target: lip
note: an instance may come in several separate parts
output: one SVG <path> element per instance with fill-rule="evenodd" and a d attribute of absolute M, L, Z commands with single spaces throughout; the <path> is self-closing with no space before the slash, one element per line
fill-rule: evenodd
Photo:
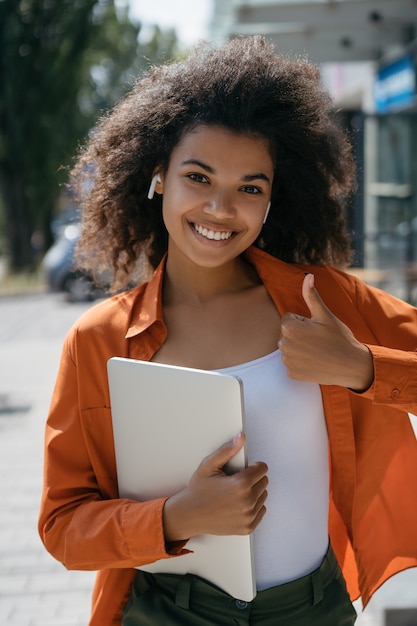
<path fill-rule="evenodd" d="M 224 243 L 230 240 L 237 232 L 229 229 L 215 227 L 212 225 L 206 225 L 200 224 L 196 222 L 191 222 L 190 224 L 195 234 L 206 241 L 220 243 Z"/>

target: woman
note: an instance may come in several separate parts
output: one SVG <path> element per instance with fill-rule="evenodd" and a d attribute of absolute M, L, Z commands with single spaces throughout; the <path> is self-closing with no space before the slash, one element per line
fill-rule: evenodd
<path fill-rule="evenodd" d="M 351 248 L 343 217 L 344 202 L 353 189 L 354 167 L 349 143 L 331 118 L 331 101 L 321 87 L 317 69 L 305 61 L 280 58 L 261 38 L 233 39 L 220 50 L 201 45 L 184 62 L 153 69 L 100 125 L 76 164 L 84 208 L 79 258 L 91 270 L 112 269 L 114 290 L 137 283 L 135 287 L 98 304 L 80 318 L 66 339 L 46 431 L 45 476 L 39 527 L 46 548 L 69 569 L 98 569 L 90 625 L 176 624 L 353 625 L 356 616 L 351 600 L 361 595 L 364 604 L 390 575 L 417 564 L 417 447 L 407 413 L 417 411 L 417 311 L 413 307 L 364 284 L 337 268 L 350 264 Z M 112 355 L 238 374 L 244 382 L 247 429 L 202 461 L 186 488 L 169 498 L 140 502 L 118 498 L 106 364 Z M 253 534 L 257 593 L 253 603 L 241 603 L 198 577 L 152 576 L 132 568 L 186 553 L 188 538 L 201 534 Z M 247 443 L 249 467 L 229 477 L 221 468 Z"/>

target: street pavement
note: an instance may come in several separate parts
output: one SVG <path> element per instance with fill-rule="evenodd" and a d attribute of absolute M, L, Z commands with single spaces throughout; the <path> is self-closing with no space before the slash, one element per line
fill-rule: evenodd
<path fill-rule="evenodd" d="M 60 294 L 36 294 L 32 295 L 0 298 L 0 531 L 0 626 L 87 626 L 94 573 L 67 571 L 46 552 L 37 534 L 37 520 L 42 478 L 43 439 L 44 425 L 59 363 L 62 342 L 69 327 L 90 304 L 68 304 Z M 376 594 L 364 613 L 360 614 L 356 626 L 417 626 L 417 570 L 411 570 L 392 579 Z M 386 608 L 398 610 L 396 621 L 385 619 Z"/>
<path fill-rule="evenodd" d="M 44 424 L 58 366 L 63 338 L 68 328 L 88 305 L 66 303 L 61 296 L 49 294 L 0 299 L 0 503 L 0 624 L 4 626 L 85 626 L 88 622 L 90 595 L 94 576 L 93 572 L 69 572 L 46 552 L 37 534 L 37 520 L 42 478 L 43 440 Z"/>

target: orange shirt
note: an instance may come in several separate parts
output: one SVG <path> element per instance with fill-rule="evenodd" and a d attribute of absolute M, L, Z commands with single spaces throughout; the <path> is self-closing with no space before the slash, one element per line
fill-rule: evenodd
<path fill-rule="evenodd" d="M 361 595 L 365 605 L 376 589 L 390 576 L 406 568 L 417 566 L 417 444 L 407 413 L 417 413 L 417 309 L 381 291 L 368 287 L 350 275 L 330 268 L 286 264 L 255 248 L 246 252 L 247 260 L 254 265 L 280 314 L 290 311 L 305 316 L 310 315 L 300 292 L 305 272 L 314 272 L 317 289 L 330 310 L 352 330 L 358 340 L 368 345 L 374 356 L 375 379 L 371 388 L 362 395 L 341 387 L 321 386 L 329 438 L 331 481 L 329 528 L 331 542 L 343 570 L 352 599 Z M 106 367 L 111 356 L 150 360 L 165 340 L 167 332 L 163 319 L 161 292 L 165 265 L 163 261 L 148 283 L 97 304 L 84 314 L 70 331 L 66 339 L 46 427 L 44 481 L 39 524 L 40 535 L 50 553 L 69 569 L 99 570 L 93 595 L 90 626 L 120 625 L 123 607 L 128 597 L 136 566 L 181 553 L 185 546 L 180 545 L 168 553 L 164 543 L 162 520 L 163 499 L 147 502 L 119 499 L 118 494 Z"/>

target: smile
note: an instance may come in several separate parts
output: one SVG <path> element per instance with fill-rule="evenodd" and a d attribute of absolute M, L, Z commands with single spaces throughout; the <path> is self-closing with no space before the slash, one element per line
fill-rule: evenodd
<path fill-rule="evenodd" d="M 197 224 L 193 223 L 192 225 L 195 230 L 202 236 L 208 239 L 213 240 L 227 240 L 233 235 L 233 231 L 216 231 L 210 230 Z"/>

